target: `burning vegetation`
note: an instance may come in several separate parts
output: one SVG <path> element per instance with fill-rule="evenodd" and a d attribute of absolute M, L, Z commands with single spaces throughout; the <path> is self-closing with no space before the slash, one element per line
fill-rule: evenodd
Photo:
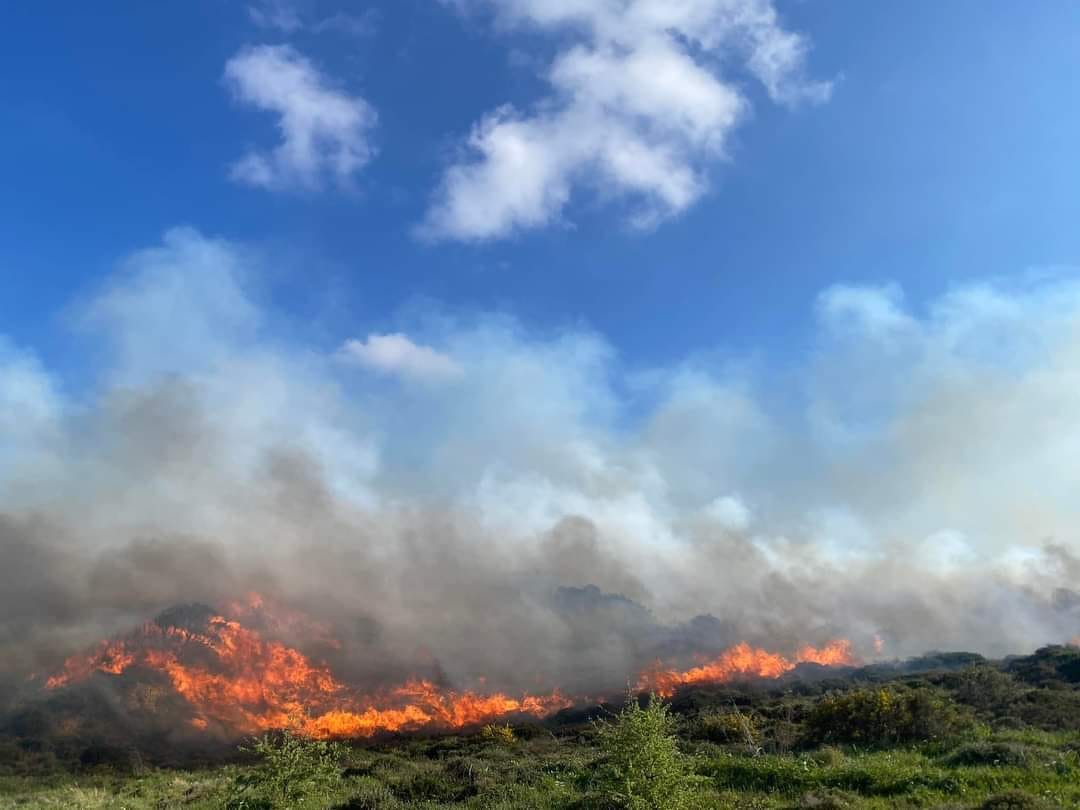
<path fill-rule="evenodd" d="M 659 664 L 644 673 L 637 684 L 639 690 L 653 692 L 664 697 L 671 697 L 679 687 L 696 684 L 721 683 L 737 679 L 775 679 L 793 670 L 801 663 L 812 663 L 824 666 L 844 666 L 856 663 L 849 640 L 835 640 L 820 648 L 804 646 L 791 658 L 754 647 L 744 642 L 735 645 L 714 659 L 684 671 L 665 669 Z"/>
<path fill-rule="evenodd" d="M 413 678 L 399 684 L 364 690 L 336 676 L 330 666 L 277 639 L 298 632 L 331 648 L 341 648 L 329 628 L 292 611 L 270 609 L 262 598 L 253 594 L 247 601 L 231 604 L 221 613 L 199 605 L 170 609 L 128 635 L 104 641 L 91 649 L 68 659 L 61 670 L 44 680 L 46 690 L 60 690 L 99 675 L 130 683 L 153 682 L 167 685 L 187 706 L 189 727 L 226 737 L 286 728 L 319 739 L 370 737 L 383 732 L 472 729 L 497 720 L 516 717 L 543 718 L 589 700 L 585 695 L 565 695 L 557 689 L 538 694 L 511 695 L 495 691 L 453 689 L 426 678 Z M 667 697 L 683 686 L 780 677 L 806 662 L 830 667 L 856 663 L 849 641 L 836 640 L 820 648 L 805 646 L 790 657 L 740 643 L 686 670 L 668 668 L 658 661 L 639 675 L 637 688 Z"/>

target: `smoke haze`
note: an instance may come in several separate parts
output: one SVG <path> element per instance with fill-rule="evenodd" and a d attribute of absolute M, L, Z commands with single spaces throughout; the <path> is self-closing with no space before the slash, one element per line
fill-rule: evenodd
<path fill-rule="evenodd" d="M 715 346 L 670 368 L 628 368 L 605 338 L 580 326 L 539 334 L 504 314 L 431 311 L 403 319 L 398 332 L 306 339 L 250 287 L 261 260 L 244 246 L 176 228 L 159 245 L 129 255 L 106 285 L 73 305 L 68 320 L 97 373 L 77 383 L 43 364 L 33 349 L 0 341 L 0 671 L 8 683 L 54 667 L 82 646 L 182 603 L 222 604 L 255 589 L 331 623 L 344 644 L 335 663 L 372 682 L 420 673 L 470 687 L 482 676 L 494 688 L 562 687 L 575 691 L 622 684 L 652 656 L 714 649 L 742 638 L 779 649 L 845 635 L 868 658 L 878 635 L 888 656 L 961 648 L 998 656 L 1068 639 L 1080 632 L 1080 422 L 1080 283 L 1052 273 L 1007 286 L 991 281 L 960 286 L 915 313 L 897 288 L 832 287 L 818 296 L 813 351 L 776 359 L 722 357 Z"/>

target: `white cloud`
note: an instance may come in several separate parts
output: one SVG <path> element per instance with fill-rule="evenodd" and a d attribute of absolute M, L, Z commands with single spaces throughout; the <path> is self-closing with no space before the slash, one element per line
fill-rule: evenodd
<path fill-rule="evenodd" d="M 429 347 L 417 344 L 404 334 L 372 334 L 364 341 L 353 339 L 346 341 L 340 351 L 341 356 L 346 360 L 384 374 L 395 375 L 418 380 L 430 381 L 451 379 L 461 375 L 462 369 L 452 358 Z"/>
<path fill-rule="evenodd" d="M 299 10 L 291 0 L 261 0 L 248 6 L 248 15 L 254 23 L 262 27 L 275 29 L 288 33 L 293 33 L 302 28 L 303 24 Z"/>
<path fill-rule="evenodd" d="M 373 9 L 368 9 L 359 14 L 339 11 L 324 17 L 317 17 L 311 14 L 311 3 L 300 0 L 260 0 L 248 6 L 248 13 L 251 20 L 260 27 L 277 30 L 287 34 L 295 34 L 299 32 L 307 32 L 319 34 L 332 32 L 357 37 L 370 35 L 376 29 L 377 12 Z"/>
<path fill-rule="evenodd" d="M 236 181 L 271 190 L 319 190 L 329 179 L 343 187 L 350 187 L 357 173 L 372 159 L 375 150 L 369 138 L 378 118 L 373 108 L 361 97 L 349 94 L 335 85 L 304 56 L 289 45 L 263 46 L 245 48 L 226 63 L 225 82 L 238 101 L 278 115 L 282 142 L 272 150 L 251 150 L 231 167 L 231 175 Z"/>
<path fill-rule="evenodd" d="M 707 189 L 707 165 L 723 156 L 729 134 L 745 114 L 748 103 L 734 81 L 720 74 L 719 64 L 738 54 L 776 102 L 821 101 L 828 97 L 830 84 L 804 80 L 801 73 L 807 47 L 801 37 L 783 29 L 769 0 L 510 0 L 455 0 L 458 8 L 493 8 L 501 25 L 533 28 L 573 40 L 560 49 L 545 73 L 553 93 L 528 114 L 507 105 L 487 115 L 474 127 L 462 158 L 447 169 L 419 234 L 426 237 L 477 240 L 496 238 L 559 221 L 576 188 L 588 187 L 602 197 L 623 198 L 631 202 L 630 224 L 646 229 L 689 208 Z"/>

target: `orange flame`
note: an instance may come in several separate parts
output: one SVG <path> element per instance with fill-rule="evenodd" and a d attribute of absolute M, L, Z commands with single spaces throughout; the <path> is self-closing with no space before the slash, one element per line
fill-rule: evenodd
<path fill-rule="evenodd" d="M 741 678 L 776 679 L 794 669 L 799 663 L 814 663 L 826 666 L 836 666 L 854 663 L 850 642 L 846 640 L 835 640 L 820 648 L 808 646 L 801 648 L 793 659 L 752 646 L 744 641 L 726 650 L 714 659 L 684 671 L 663 668 L 659 662 L 651 669 L 642 674 L 637 683 L 637 689 L 653 691 L 664 697 L 669 697 L 680 687 L 695 684 L 725 682 Z"/>
<path fill-rule="evenodd" d="M 224 616 L 213 616 L 199 631 L 150 623 L 125 638 L 102 642 L 86 653 L 69 658 L 62 671 L 46 680 L 47 689 L 55 689 L 89 678 L 95 671 L 118 676 L 138 667 L 162 674 L 191 708 L 190 726 L 199 730 L 215 729 L 247 734 L 288 727 L 316 738 L 369 737 L 381 732 L 410 731 L 428 728 L 463 729 L 517 715 L 544 718 L 576 702 L 559 693 L 515 697 L 496 692 L 453 691 L 419 678 L 373 693 L 362 693 L 336 679 L 327 666 L 278 641 L 264 639 L 261 633 Z M 803 661 L 830 666 L 854 662 L 848 641 L 834 641 L 821 648 L 803 647 L 792 659 L 741 642 L 715 659 L 685 671 L 665 670 L 658 664 L 640 676 L 638 686 L 669 697 L 680 686 L 745 677 L 778 678 Z M 229 606 L 233 615 L 258 618 L 261 626 L 290 630 L 315 628 L 329 640 L 329 629 L 296 614 L 285 614 L 284 620 L 261 614 L 268 609 L 261 598 L 252 594 L 245 602 Z"/>
<path fill-rule="evenodd" d="M 465 728 L 516 714 L 544 717 L 573 703 L 556 692 L 549 695 L 515 698 L 499 693 L 487 695 L 444 690 L 427 681 L 417 680 L 376 695 L 361 696 L 336 679 L 326 666 L 317 665 L 300 652 L 275 641 L 264 641 L 258 633 L 221 616 L 210 618 L 205 634 L 149 623 L 130 638 L 105 642 L 86 654 L 69 658 L 62 672 L 46 680 L 46 688 L 55 689 L 86 678 L 96 671 L 119 675 L 136 665 L 166 674 L 174 688 L 194 710 L 193 727 L 204 729 L 213 723 L 243 734 L 288 727 L 319 738 L 370 736 L 383 731 L 416 730 L 424 727 Z"/>
<path fill-rule="evenodd" d="M 123 641 L 101 641 L 93 652 L 69 658 L 65 664 L 63 671 L 47 679 L 46 684 L 47 688 L 53 689 L 64 686 L 74 681 L 84 680 L 96 671 L 114 674 L 120 674 L 134 663 L 134 656 L 127 651 Z"/>

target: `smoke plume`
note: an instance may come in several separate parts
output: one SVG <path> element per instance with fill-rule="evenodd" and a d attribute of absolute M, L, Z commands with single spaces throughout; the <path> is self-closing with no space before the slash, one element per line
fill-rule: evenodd
<path fill-rule="evenodd" d="M 896 288 L 833 287 L 817 298 L 812 349 L 779 358 L 716 359 L 716 346 L 669 368 L 628 368 L 605 338 L 580 327 L 539 333 L 502 314 L 415 313 L 388 336 L 362 328 L 331 341 L 276 311 L 253 282 L 262 276 L 257 252 L 189 229 L 175 229 L 159 245 L 130 255 L 107 283 L 67 313 L 79 356 L 46 363 L 32 348 L 0 341 L 0 672 L 7 683 L 53 668 L 88 642 L 129 627 L 176 603 L 221 604 L 255 590 L 331 624 L 342 643 L 335 665 L 372 683 L 414 675 L 507 689 L 558 686 L 575 691 L 620 685 L 652 657 L 715 649 L 740 639 L 781 648 L 845 635 L 868 658 L 878 636 L 889 656 L 960 647 L 997 656 L 1067 639 L 1080 632 L 1080 420 L 1080 284 L 1055 274 L 959 286 L 915 312 Z M 75 377 L 64 370 L 73 364 L 92 372 Z"/>

